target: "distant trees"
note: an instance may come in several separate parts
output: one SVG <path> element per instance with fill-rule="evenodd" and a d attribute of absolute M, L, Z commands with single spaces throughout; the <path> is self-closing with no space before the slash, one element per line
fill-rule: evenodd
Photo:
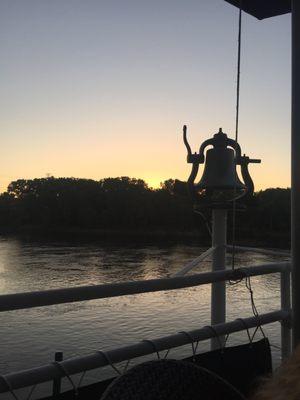
<path fill-rule="evenodd" d="M 4 230 L 8 228 L 12 231 L 34 227 L 45 229 L 51 228 L 121 230 L 136 230 L 201 231 L 203 236 L 207 235 L 205 226 L 193 212 L 191 203 L 187 195 L 186 184 L 178 180 L 169 179 L 162 183 L 160 189 L 150 189 L 144 180 L 126 177 L 108 178 L 97 181 L 89 179 L 47 177 L 45 178 L 28 180 L 20 179 L 10 183 L 6 192 L 0 195 L 0 229 Z M 266 236 L 277 237 L 279 233 L 284 245 L 288 245 L 290 224 L 290 190 L 277 188 L 257 192 L 246 210 L 238 214 L 237 221 L 237 231 L 240 236 L 249 239 Z"/>
<path fill-rule="evenodd" d="M 174 227 L 184 229 L 193 226 L 193 216 L 186 197 L 182 199 L 174 195 L 171 183 L 163 184 L 161 189 L 156 190 L 150 189 L 143 180 L 128 177 L 108 178 L 97 181 L 86 179 L 49 177 L 38 179 L 28 180 L 20 179 L 10 183 L 6 192 L 0 195 L 0 226 L 26 226 L 97 228 L 170 228 Z"/>
<path fill-rule="evenodd" d="M 239 212 L 237 216 L 237 232 L 239 237 L 257 241 L 258 243 L 276 247 L 277 246 L 289 248 L 290 244 L 290 228 L 291 224 L 290 207 L 291 192 L 289 188 L 269 188 L 255 193 L 253 199 L 248 205 L 245 211 Z"/>

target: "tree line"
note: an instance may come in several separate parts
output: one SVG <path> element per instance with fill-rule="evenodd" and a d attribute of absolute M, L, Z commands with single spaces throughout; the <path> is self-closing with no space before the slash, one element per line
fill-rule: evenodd
<path fill-rule="evenodd" d="M 144 180 L 126 177 L 112 178 L 106 178 L 98 181 L 87 179 L 46 177 L 34 179 L 19 179 L 10 183 L 6 191 L 0 195 L 0 229 L 4 231 L 17 232 L 21 229 L 39 228 L 43 232 L 52 229 L 114 230 L 145 232 L 163 231 L 170 232 L 192 232 L 209 241 L 209 234 L 201 217 L 193 212 L 192 204 L 187 192 L 185 183 L 177 180 L 170 179 L 161 184 L 159 189 L 151 189 Z M 245 211 L 238 212 L 236 232 L 242 239 L 250 241 L 261 240 L 273 240 L 274 245 L 289 246 L 290 214 L 290 189 L 274 188 L 256 192 Z M 231 217 L 229 211 L 229 234 L 231 230 Z M 206 212 L 206 219 L 210 218 L 209 212 Z"/>

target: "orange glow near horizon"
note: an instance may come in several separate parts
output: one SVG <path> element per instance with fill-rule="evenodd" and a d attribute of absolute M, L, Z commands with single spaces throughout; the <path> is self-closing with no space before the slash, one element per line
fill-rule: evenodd
<path fill-rule="evenodd" d="M 114 178 L 124 176 L 128 176 L 132 178 L 137 178 L 142 179 L 147 183 L 150 188 L 157 189 L 161 187 L 161 183 L 168 179 L 179 179 L 185 182 L 189 176 L 191 165 L 182 165 L 182 169 L 178 168 L 174 169 L 174 174 L 165 174 L 155 171 L 155 174 L 151 175 L 148 171 L 143 171 L 139 174 L 134 171 L 127 170 L 126 173 L 121 173 L 122 167 L 120 168 L 119 173 L 114 173 L 103 175 L 102 176 L 87 170 L 84 174 L 77 170 L 77 174 L 69 172 L 66 168 L 66 174 L 59 174 L 59 172 L 49 168 L 44 170 L 48 172 L 43 175 L 36 175 L 24 173 L 24 174 L 8 177 L 1 175 L 0 174 L 1 184 L 0 192 L 4 192 L 11 181 L 19 179 L 25 179 L 44 178 L 48 176 L 61 177 L 70 177 L 90 179 L 99 180 L 108 177 Z M 290 187 L 289 175 L 284 169 L 281 175 L 275 175 L 271 166 L 263 168 L 263 171 L 259 171 L 262 165 L 250 165 L 249 169 L 255 185 L 255 192 L 269 188 L 278 188 L 276 187 L 286 188 Z M 196 181 L 200 180 L 203 170 L 203 166 L 201 166 Z"/>
<path fill-rule="evenodd" d="M 155 131 L 155 122 L 144 128 L 141 121 L 135 127 L 128 117 L 121 122 L 110 127 L 100 126 L 99 130 L 105 130 L 105 135 L 98 134 L 95 127 L 86 128 L 85 136 L 80 137 L 80 132 L 73 126 L 68 134 L 60 135 L 60 130 L 66 132 L 64 127 L 57 127 L 58 133 L 47 137 L 36 137 L 29 145 L 26 136 L 18 143 L 8 143 L 8 147 L 15 147 L 14 156 L 18 162 L 10 163 L 10 152 L 5 153 L 2 158 L 2 171 L 8 172 L 8 175 L 0 174 L 1 192 L 5 191 L 10 181 L 18 179 L 30 179 L 49 176 L 87 178 L 97 180 L 108 177 L 115 177 L 126 176 L 143 179 L 150 187 L 159 188 L 161 183 L 168 179 L 179 179 L 186 182 L 191 170 L 191 165 L 186 163 L 186 151 L 182 139 L 181 125 L 174 119 L 173 123 L 167 123 L 163 131 L 163 121 L 160 122 L 160 129 Z M 253 158 L 262 158 L 262 164 L 249 164 L 249 170 L 257 191 L 271 187 L 290 187 L 289 165 L 284 165 L 278 162 L 284 155 L 285 160 L 289 161 L 289 141 L 284 142 L 281 147 L 278 139 L 278 144 L 271 153 L 263 143 L 263 132 L 259 129 L 249 135 L 247 131 L 253 130 L 244 128 L 245 132 L 241 132 L 239 142 L 243 152 Z M 201 143 L 215 133 L 218 128 L 213 129 L 213 123 L 201 125 L 193 123 L 189 128 L 188 132 L 193 151 L 198 151 Z M 200 179 L 204 166 L 200 166 L 196 181 Z M 148 120 L 153 120 L 154 116 L 149 113 Z M 227 129 L 228 137 L 233 137 Z M 208 133 L 199 135 L 199 131 Z M 220 124 L 214 124 L 217 128 Z"/>

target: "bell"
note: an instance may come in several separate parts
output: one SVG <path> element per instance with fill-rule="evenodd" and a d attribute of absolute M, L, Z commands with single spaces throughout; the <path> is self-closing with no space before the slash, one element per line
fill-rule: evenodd
<path fill-rule="evenodd" d="M 234 151 L 229 148 L 213 148 L 206 151 L 206 162 L 202 178 L 201 179 L 197 186 L 202 189 L 214 188 L 219 189 L 232 189 L 236 188 L 241 189 L 245 189 L 245 185 L 241 182 L 236 172 L 236 169 L 234 157 Z"/>
<path fill-rule="evenodd" d="M 206 151 L 206 161 L 202 178 L 199 183 L 195 185 L 195 189 L 198 194 L 207 198 L 211 201 L 230 201 L 243 195 L 246 191 L 246 187 L 240 180 L 236 172 L 235 155 L 234 151 L 230 148 L 222 147 L 215 147 Z"/>
<path fill-rule="evenodd" d="M 194 205 L 203 205 L 204 207 L 219 208 L 228 208 L 232 202 L 238 199 L 249 197 L 253 194 L 254 188 L 253 182 L 249 173 L 248 168 L 248 163 L 260 163 L 260 160 L 252 159 L 244 155 L 242 157 L 240 145 L 235 140 L 228 138 L 226 134 L 221 129 L 210 139 L 205 140 L 201 145 L 198 153 L 192 153 L 191 148 L 187 140 L 186 126 L 183 127 L 183 140 L 188 152 L 187 161 L 192 164 L 192 170 L 188 180 L 188 186 L 190 194 L 194 201 Z M 198 184 L 195 184 L 195 180 L 198 173 L 199 165 L 205 163 L 203 175 Z M 240 165 L 243 182 L 239 179 L 236 169 L 236 165 Z M 205 150 L 208 146 L 213 146 L 205 152 Z"/>

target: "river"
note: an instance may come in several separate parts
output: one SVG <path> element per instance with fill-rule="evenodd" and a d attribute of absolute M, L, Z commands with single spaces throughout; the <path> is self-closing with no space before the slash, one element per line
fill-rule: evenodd
<path fill-rule="evenodd" d="M 65 358 L 86 354 L 95 350 L 104 350 L 185 330 L 191 330 L 209 324 L 210 310 L 210 286 L 206 285 L 201 287 L 130 296 L 110 299 L 98 300 L 2 313 L 1 318 L 1 343 L 0 374 L 36 366 L 53 361 L 54 351 L 63 351 Z M 125 245 L 96 242 L 90 243 L 80 243 L 76 241 L 29 241 L 13 238 L 0 238 L 0 286 L 2 294 L 56 288 L 165 277 L 169 276 L 180 269 L 183 264 L 199 255 L 205 249 L 194 245 Z M 273 275 L 251 278 L 255 301 L 259 314 L 280 308 L 279 275 Z M 252 316 L 249 293 L 242 281 L 239 285 L 227 286 L 227 319 L 231 320 L 238 317 Z M 236 265 L 253 265 L 271 261 L 284 261 L 283 257 L 266 256 L 261 254 L 243 253 L 236 256 Z M 274 323 L 264 329 L 273 345 L 280 346 L 280 323 Z M 247 342 L 246 332 L 229 336 L 228 345 Z M 173 352 L 174 356 L 191 355 L 191 349 L 186 347 Z M 211 260 L 207 259 L 195 271 L 208 271 L 211 267 Z M 273 347 L 273 356 L 276 364 L 279 359 L 279 350 Z M 96 372 L 85 379 L 87 384 L 96 378 Z M 204 343 L 199 347 L 202 351 L 208 349 L 208 343 Z"/>

